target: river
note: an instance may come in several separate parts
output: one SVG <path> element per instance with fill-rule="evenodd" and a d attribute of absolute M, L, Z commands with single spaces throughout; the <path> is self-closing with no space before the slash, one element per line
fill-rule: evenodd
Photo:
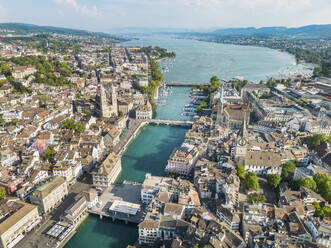
<path fill-rule="evenodd" d="M 229 79 L 235 76 L 242 76 L 249 80 L 260 80 L 273 75 L 283 68 L 295 64 L 295 58 L 289 54 L 265 48 L 245 47 L 188 40 L 183 40 L 155 37 L 150 37 L 124 43 L 128 46 L 143 46 L 150 45 L 163 47 L 176 52 L 177 56 L 169 72 L 165 73 L 165 81 L 193 81 L 206 82 L 213 74 L 222 78 Z M 146 172 L 159 176 L 165 176 L 164 169 L 168 158 L 174 148 L 182 143 L 187 129 L 178 127 L 156 126 L 151 125 L 143 128 L 129 146 L 122 158 L 122 172 L 118 181 L 131 181 L 142 182 Z M 88 248 L 92 247 L 103 248 L 121 248 L 134 243 L 138 235 L 138 230 L 136 226 L 119 222 L 114 223 L 108 220 L 101 220 L 94 216 L 89 216 L 79 228 L 74 236 L 64 248 Z M 189 101 L 189 87 L 173 87 L 173 94 L 169 95 L 167 105 L 158 107 L 156 118 L 162 119 L 181 120 L 185 118 L 181 113 L 183 108 Z M 166 61 L 162 63 L 170 63 Z"/>

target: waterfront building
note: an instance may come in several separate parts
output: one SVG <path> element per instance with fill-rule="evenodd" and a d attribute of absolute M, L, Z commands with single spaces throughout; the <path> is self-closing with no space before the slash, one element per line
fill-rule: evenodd
<path fill-rule="evenodd" d="M 55 207 L 61 203 L 68 194 L 68 190 L 67 183 L 65 179 L 65 178 L 56 176 L 52 179 L 39 187 L 30 195 L 30 202 L 38 206 L 41 213 L 50 213 Z"/>
<path fill-rule="evenodd" d="M 135 110 L 136 115 L 136 119 L 152 119 L 152 116 L 153 112 L 151 104 L 148 102 L 144 105 L 138 105 Z"/>
<path fill-rule="evenodd" d="M 161 239 L 162 233 L 160 229 L 159 228 L 159 221 L 149 220 L 144 220 L 138 225 L 139 231 L 139 238 L 138 240 L 139 244 L 145 244 L 152 245 L 156 240 Z"/>
<path fill-rule="evenodd" d="M 64 215 L 62 218 L 62 220 L 63 220 L 74 226 L 78 226 L 79 224 L 86 215 L 87 207 L 87 202 L 85 198 L 86 197 L 81 196 L 81 197 L 75 199 L 74 203 L 69 207 L 65 210 Z"/>
<path fill-rule="evenodd" d="M 41 221 L 41 218 L 38 212 L 38 207 L 34 205 L 23 202 L 17 199 L 4 199 L 0 201 L 0 218 L 1 216 L 0 225 L 0 229 L 1 245 L 0 247 L 5 248 L 10 248 L 14 247 L 17 243 Z"/>
<path fill-rule="evenodd" d="M 175 148 L 172 153 L 168 161 L 168 163 L 166 167 L 166 171 L 168 172 L 172 172 L 176 173 L 180 175 L 188 175 L 191 171 L 197 161 L 199 156 L 199 152 L 197 147 L 196 146 L 184 143 L 180 148 Z"/>
<path fill-rule="evenodd" d="M 121 171 L 121 157 L 113 153 L 110 153 L 104 161 L 97 170 L 97 171 L 92 172 L 93 185 L 97 187 L 107 187 L 111 186 L 112 183 L 114 183 Z"/>
<path fill-rule="evenodd" d="M 94 189 L 92 188 L 86 191 L 81 192 L 78 196 L 78 197 L 82 196 L 85 197 L 85 198 L 87 202 L 87 207 L 88 209 L 92 209 L 98 202 L 98 200 L 99 200 L 97 191 Z"/>
<path fill-rule="evenodd" d="M 172 181 L 175 179 L 165 177 L 161 177 L 153 176 L 149 173 L 146 173 L 144 183 L 143 181 L 141 192 L 141 200 L 144 204 L 148 204 L 152 201 L 159 191 L 164 191 L 162 192 L 168 191 L 168 188 L 172 185 Z"/>

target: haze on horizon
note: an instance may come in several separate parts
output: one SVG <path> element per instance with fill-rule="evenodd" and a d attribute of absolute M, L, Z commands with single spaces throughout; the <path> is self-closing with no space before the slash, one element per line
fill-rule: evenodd
<path fill-rule="evenodd" d="M 27 0 L 0 0 L 0 22 L 14 22 L 29 23 L 44 26 L 55 26 L 107 32 L 112 30 L 112 28 L 131 27 L 162 28 L 171 28 L 204 29 L 232 27 L 242 27 L 283 26 L 294 27 L 315 24 L 331 24 L 331 0 L 325 0 Z"/>

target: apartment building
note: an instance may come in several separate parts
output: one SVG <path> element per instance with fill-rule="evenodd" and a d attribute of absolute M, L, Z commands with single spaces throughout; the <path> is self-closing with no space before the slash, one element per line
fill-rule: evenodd
<path fill-rule="evenodd" d="M 49 213 L 58 205 L 62 202 L 68 193 L 68 189 L 66 179 L 63 177 L 59 177 L 57 176 L 52 179 L 48 182 L 42 185 L 33 192 L 30 196 L 30 202 L 38 206 L 41 213 Z"/>
<path fill-rule="evenodd" d="M 121 157 L 114 154 L 115 153 L 110 153 L 108 156 L 97 170 L 97 171 L 92 172 L 93 185 L 99 187 L 108 187 L 113 183 L 114 183 L 121 171 Z"/>
<path fill-rule="evenodd" d="M 0 201 L 0 232 L 1 248 L 11 248 L 15 246 L 18 242 L 24 238 L 24 235 L 30 231 L 40 222 L 41 218 L 38 212 L 38 207 L 34 205 L 26 203 L 17 199 L 4 199 Z"/>

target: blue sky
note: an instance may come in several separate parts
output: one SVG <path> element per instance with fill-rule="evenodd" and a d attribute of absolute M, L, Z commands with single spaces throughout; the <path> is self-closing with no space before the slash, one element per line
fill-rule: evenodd
<path fill-rule="evenodd" d="M 114 27 L 149 27 L 202 29 L 203 28 L 242 27 L 253 26 L 257 27 L 266 26 L 299 26 L 311 24 L 322 24 L 331 23 L 331 0 L 0 0 L 0 22 L 18 22 L 76 28 L 98 31 L 109 31 Z"/>

